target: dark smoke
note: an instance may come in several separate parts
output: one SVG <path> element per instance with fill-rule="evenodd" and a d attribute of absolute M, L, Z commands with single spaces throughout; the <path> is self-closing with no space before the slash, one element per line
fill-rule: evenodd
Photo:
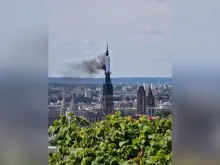
<path fill-rule="evenodd" d="M 84 73 L 92 74 L 96 74 L 100 72 L 100 70 L 105 70 L 105 56 L 103 55 L 99 56 L 97 58 L 86 61 L 86 60 L 82 62 L 83 63 L 77 65 L 77 69 L 82 69 L 80 70 Z"/>
<path fill-rule="evenodd" d="M 105 62 L 105 55 L 101 55 L 93 59 L 89 60 L 85 60 L 80 63 L 73 63 L 65 64 L 67 68 L 68 66 L 68 71 L 71 75 L 71 73 L 74 73 L 75 76 L 75 73 L 79 73 L 80 71 L 82 73 L 91 75 L 99 73 L 102 70 L 106 71 Z"/>

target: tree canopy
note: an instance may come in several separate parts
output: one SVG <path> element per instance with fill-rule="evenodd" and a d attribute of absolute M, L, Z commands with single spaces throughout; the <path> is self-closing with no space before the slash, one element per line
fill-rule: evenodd
<path fill-rule="evenodd" d="M 116 112 L 115 114 L 106 116 L 106 119 L 95 123 L 90 123 L 83 118 L 70 114 L 68 115 L 73 119 L 69 120 L 63 115 L 60 120 L 55 121 L 53 126 L 49 127 L 48 136 L 55 136 L 54 142 L 57 152 L 49 154 L 49 161 L 50 165 L 102 165 L 171 165 L 172 153 L 172 118 L 170 115 L 167 119 L 157 117 L 153 119 L 149 119 L 146 115 L 141 116 L 138 120 L 134 119 L 129 116 L 125 117 L 121 117 L 120 112 Z"/>

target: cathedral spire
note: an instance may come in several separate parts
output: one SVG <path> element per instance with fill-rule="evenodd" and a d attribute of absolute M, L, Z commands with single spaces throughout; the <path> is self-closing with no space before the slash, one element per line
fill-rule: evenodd
<path fill-rule="evenodd" d="M 105 55 L 108 56 L 109 55 L 108 44 L 107 42 L 107 47 Z"/>
<path fill-rule="evenodd" d="M 102 104 L 103 111 L 105 114 L 109 114 L 110 112 L 114 111 L 113 96 L 113 86 L 111 82 L 110 73 L 111 75 L 110 66 L 110 59 L 108 47 L 108 43 L 107 42 L 107 47 L 105 55 L 105 81 L 103 85 L 103 106 Z"/>
<path fill-rule="evenodd" d="M 66 115 L 66 111 L 67 111 L 65 99 L 65 95 L 63 92 L 63 95 L 61 105 L 60 114 L 64 116 Z"/>
<path fill-rule="evenodd" d="M 75 97 L 73 93 L 72 96 L 72 97 L 70 111 L 74 112 L 73 111 L 75 110 Z"/>

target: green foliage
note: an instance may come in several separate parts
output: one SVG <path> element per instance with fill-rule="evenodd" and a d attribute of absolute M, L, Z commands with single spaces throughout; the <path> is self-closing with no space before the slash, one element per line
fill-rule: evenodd
<path fill-rule="evenodd" d="M 161 110 L 163 111 L 157 112 L 155 114 L 156 116 L 165 117 L 165 118 L 172 114 L 170 111 L 166 110 Z"/>
<path fill-rule="evenodd" d="M 105 120 L 94 123 L 89 123 L 84 119 L 70 114 L 72 120 L 70 121 L 65 117 L 61 117 L 60 121 L 55 121 L 53 126 L 49 127 L 49 136 L 55 135 L 55 141 L 57 152 L 49 155 L 49 161 L 50 165 L 117 165 L 171 165 L 172 153 L 172 118 L 163 119 L 157 118 L 151 121 L 145 116 L 140 117 L 138 121 L 129 117 L 121 117 L 119 112 L 117 112 L 113 115 L 108 115 Z"/>

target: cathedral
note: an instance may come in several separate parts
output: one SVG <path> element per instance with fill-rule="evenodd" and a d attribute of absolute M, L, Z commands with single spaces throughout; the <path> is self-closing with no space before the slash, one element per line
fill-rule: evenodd
<path fill-rule="evenodd" d="M 139 114 L 143 114 L 154 115 L 155 111 L 155 98 L 153 94 L 152 89 L 151 90 L 150 86 L 146 92 L 143 86 L 141 86 L 138 88 L 137 95 L 137 111 Z M 146 94 L 147 92 L 147 96 Z"/>
<path fill-rule="evenodd" d="M 109 55 L 108 44 L 107 47 L 105 55 L 105 81 L 103 85 L 103 91 L 102 106 L 102 110 L 105 115 L 106 113 L 106 115 L 114 112 L 113 94 L 113 87 L 110 76 L 111 72 L 110 71 L 110 59 Z"/>

